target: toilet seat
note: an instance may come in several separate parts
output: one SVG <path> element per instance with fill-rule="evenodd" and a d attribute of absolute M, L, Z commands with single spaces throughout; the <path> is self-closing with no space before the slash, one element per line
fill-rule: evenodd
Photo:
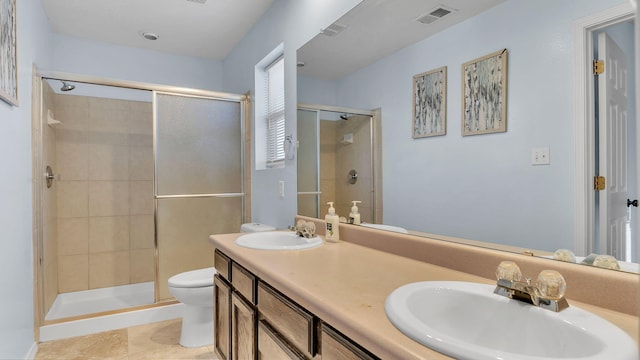
<path fill-rule="evenodd" d="M 168 279 L 168 284 L 170 287 L 185 288 L 192 288 L 213 286 L 213 279 L 215 274 L 217 273 L 214 267 L 199 269 L 185 272 L 175 275 Z"/>

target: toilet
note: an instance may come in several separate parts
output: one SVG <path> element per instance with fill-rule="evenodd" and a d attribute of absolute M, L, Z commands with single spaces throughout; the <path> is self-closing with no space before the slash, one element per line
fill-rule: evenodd
<path fill-rule="evenodd" d="M 214 307 L 213 298 L 213 279 L 216 272 L 215 267 L 201 269 L 184 272 L 173 276 L 168 281 L 169 292 L 179 301 L 184 304 L 184 312 L 183 316 L 181 334 L 179 343 L 185 347 L 199 347 L 213 344 L 214 329 L 213 318 Z"/>
<path fill-rule="evenodd" d="M 183 316 L 181 334 L 179 343 L 185 347 L 198 347 L 207 346 L 213 344 L 214 334 L 214 306 L 213 279 L 217 269 L 210 267 L 180 273 L 169 278 L 168 283 L 168 287 L 171 294 L 179 301 L 184 304 L 184 312 Z M 275 230 L 275 227 L 258 223 L 241 224 L 240 232 L 253 232 L 270 231 Z"/>

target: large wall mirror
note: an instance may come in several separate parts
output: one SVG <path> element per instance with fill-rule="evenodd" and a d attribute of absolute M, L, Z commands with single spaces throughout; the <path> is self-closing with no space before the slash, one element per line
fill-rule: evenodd
<path fill-rule="evenodd" d="M 366 109 L 381 108 L 383 217 L 377 221 L 418 234 L 448 240 L 456 239 L 512 251 L 529 251 L 538 256 L 552 257 L 559 248 L 575 252 L 577 263 L 592 261 L 591 254 L 615 256 L 622 270 L 638 272 L 638 208 L 626 203 L 638 198 L 638 162 L 635 97 L 635 85 L 627 88 L 628 102 L 624 109 L 626 122 L 618 127 L 614 137 L 601 137 L 615 125 L 607 125 L 599 93 L 604 84 L 584 76 L 592 93 L 578 101 L 593 105 L 583 126 L 592 136 L 588 157 L 594 176 L 600 172 L 619 175 L 618 183 L 624 194 L 608 196 L 599 191 L 589 195 L 591 239 L 580 239 L 574 227 L 577 212 L 576 189 L 594 182 L 593 176 L 576 176 L 576 142 L 590 140 L 575 131 L 576 102 L 574 64 L 578 61 L 589 62 L 594 59 L 576 59 L 576 24 L 613 9 L 616 15 L 599 25 L 585 30 L 590 37 L 586 46 L 595 58 L 603 46 L 604 33 L 622 49 L 621 61 L 626 62 L 627 84 L 634 84 L 635 73 L 633 12 L 627 0 L 583 0 L 577 7 L 575 0 L 545 1 L 495 0 L 473 1 L 365 0 L 298 50 L 298 102 Z M 506 132 L 462 136 L 463 98 L 462 64 L 504 49 L 508 53 L 506 99 Z M 444 135 L 418 138 L 412 136 L 414 96 L 413 76 L 446 66 L 446 131 Z M 534 164 L 535 153 L 541 149 L 548 151 L 548 164 Z M 605 213 L 618 213 L 614 227 L 599 219 Z M 603 162 L 603 147 L 610 144 L 609 166 Z"/>

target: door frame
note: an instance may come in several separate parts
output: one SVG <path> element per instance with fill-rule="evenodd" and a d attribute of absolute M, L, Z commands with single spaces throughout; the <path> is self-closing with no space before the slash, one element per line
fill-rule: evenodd
<path fill-rule="evenodd" d="M 574 73 L 573 100 L 574 106 L 573 130 L 574 138 L 574 249 L 577 255 L 585 256 L 594 251 L 595 203 L 595 193 L 593 189 L 593 179 L 595 175 L 595 131 L 592 125 L 595 120 L 595 112 L 594 77 L 592 73 L 593 43 L 593 31 L 624 21 L 634 19 L 635 15 L 634 10 L 629 1 L 625 3 L 575 21 L 573 25 L 574 44 L 575 48 L 573 65 Z"/>

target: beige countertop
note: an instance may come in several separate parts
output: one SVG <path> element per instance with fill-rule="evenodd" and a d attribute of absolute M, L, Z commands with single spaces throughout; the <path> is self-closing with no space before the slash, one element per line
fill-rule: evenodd
<path fill-rule="evenodd" d="M 210 235 L 210 240 L 213 245 L 244 267 L 323 320 L 382 359 L 451 359 L 410 339 L 394 327 L 387 318 L 384 309 L 385 298 L 395 289 L 408 283 L 439 280 L 464 281 L 493 284 L 495 280 L 484 278 L 342 241 L 336 243 L 324 242 L 322 246 L 313 249 L 280 251 L 258 250 L 239 247 L 234 244 L 235 239 L 242 234 Z M 577 306 L 596 313 L 622 328 L 638 342 L 638 317 L 568 300 L 571 306 Z"/>

